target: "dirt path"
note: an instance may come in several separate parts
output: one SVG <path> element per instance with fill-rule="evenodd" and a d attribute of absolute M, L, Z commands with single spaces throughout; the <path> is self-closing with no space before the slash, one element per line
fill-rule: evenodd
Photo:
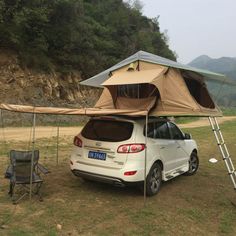
<path fill-rule="evenodd" d="M 17 127 L 9 128 L 11 127 L 7 127 L 3 129 L 5 130 L 0 129 L 0 141 L 5 137 L 6 140 L 28 141 L 30 140 L 30 134 L 33 128 L 29 127 Z M 36 139 L 39 138 L 50 138 L 54 136 L 57 136 L 57 127 L 47 126 L 38 126 L 35 131 L 35 135 Z M 79 133 L 82 127 L 60 127 L 59 129 L 59 133 L 60 137 L 65 136 L 74 136 Z"/>
<path fill-rule="evenodd" d="M 191 128 L 207 126 L 211 125 L 209 123 L 209 121 L 207 117 L 205 118 L 200 118 L 199 120 L 191 122 L 184 124 L 177 125 L 180 127 L 183 128 Z M 224 122 L 227 121 L 231 121 L 236 119 L 236 116 L 224 116 L 226 117 L 221 117 L 217 118 L 219 124 Z"/>
<path fill-rule="evenodd" d="M 11 127 L 7 127 L 3 129 L 0 129 L 0 141 L 3 140 L 4 135 L 7 141 L 9 140 L 26 141 L 30 140 L 30 137 L 31 127 L 17 127 L 9 128 Z M 40 127 L 36 127 L 36 134 L 35 132 L 36 139 L 41 138 L 50 138 L 53 136 L 57 136 L 57 129 L 56 127 L 48 126 L 38 126 Z M 192 128 L 197 127 L 208 126 L 209 124 L 208 118 L 201 118 L 199 120 L 185 124 L 178 125 L 182 128 Z M 65 136 L 73 136 L 79 133 L 82 127 L 60 127 L 60 137 Z M 227 121 L 235 120 L 236 116 L 230 116 L 228 117 L 224 117 L 218 118 L 219 123 L 221 123 Z"/>

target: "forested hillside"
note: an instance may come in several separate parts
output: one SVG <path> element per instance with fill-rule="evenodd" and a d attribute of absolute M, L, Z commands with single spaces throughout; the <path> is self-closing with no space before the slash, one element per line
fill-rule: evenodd
<path fill-rule="evenodd" d="M 87 78 L 101 71 L 132 54 L 139 50 L 143 50 L 163 56 L 172 59 L 176 59 L 174 53 L 169 49 L 165 35 L 160 32 L 158 18 L 154 19 L 150 19 L 142 15 L 137 5 L 138 1 L 133 1 L 133 4 L 126 3 L 121 0 L 13 0 L 0 0 L 0 48 L 10 49 L 17 53 L 20 62 L 22 67 L 29 68 L 36 70 L 49 72 L 56 71 L 65 74 L 74 70 L 79 71 L 83 79 Z"/>

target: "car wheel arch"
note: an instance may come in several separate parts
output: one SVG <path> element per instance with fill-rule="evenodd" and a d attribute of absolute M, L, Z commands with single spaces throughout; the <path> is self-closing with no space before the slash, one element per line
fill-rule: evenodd
<path fill-rule="evenodd" d="M 151 169 L 155 163 L 159 164 L 160 165 L 162 172 L 164 169 L 164 165 L 162 161 L 163 160 L 157 159 L 147 168 L 147 172 L 146 175 L 148 175 Z"/>
<path fill-rule="evenodd" d="M 198 155 L 196 150 L 193 150 L 191 153 L 189 160 L 189 169 L 188 171 L 184 173 L 184 175 L 189 176 L 190 176 L 196 173 L 199 167 L 199 160 Z M 192 160 L 192 156 L 195 160 L 194 161 L 194 169 L 191 168 L 193 167 L 190 167 L 190 165 L 193 166 L 193 164 L 191 164 Z"/>
<path fill-rule="evenodd" d="M 162 161 L 159 159 L 157 160 L 153 163 L 151 167 L 156 163 L 160 165 L 162 172 L 164 170 L 164 166 Z M 151 169 L 151 168 L 150 167 L 150 169 Z"/>
<path fill-rule="evenodd" d="M 192 150 L 191 154 L 194 153 L 198 154 L 197 149 L 193 149 L 193 152 Z"/>

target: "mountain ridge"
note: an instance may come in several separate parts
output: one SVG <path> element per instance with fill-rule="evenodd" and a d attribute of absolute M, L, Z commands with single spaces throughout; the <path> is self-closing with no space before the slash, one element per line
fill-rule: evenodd
<path fill-rule="evenodd" d="M 212 58 L 206 55 L 201 55 L 190 62 L 188 65 L 198 68 L 209 70 L 213 72 L 220 73 L 224 74 L 231 79 L 236 80 L 236 57 L 228 57 L 224 56 L 219 58 Z"/>
<path fill-rule="evenodd" d="M 201 55 L 190 62 L 188 65 L 201 69 L 205 69 L 213 72 L 220 73 L 225 75 L 230 79 L 234 81 L 236 81 L 236 57 L 229 57 L 223 56 L 219 58 L 212 58 L 206 55 Z M 236 105 L 236 95 L 235 88 L 236 87 L 223 84 L 217 84 L 212 82 L 208 82 L 207 85 L 209 90 L 215 101 L 217 101 L 218 105 L 220 105 L 226 107 L 235 107 Z"/>

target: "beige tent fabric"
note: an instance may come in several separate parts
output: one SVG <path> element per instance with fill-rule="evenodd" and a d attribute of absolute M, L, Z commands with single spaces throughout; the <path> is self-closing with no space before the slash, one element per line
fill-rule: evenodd
<path fill-rule="evenodd" d="M 30 113 L 39 114 L 45 114 L 66 115 L 87 115 L 91 116 L 102 115 L 121 115 L 140 116 L 144 116 L 148 113 L 146 110 L 134 109 L 109 109 L 89 108 L 74 109 L 68 108 L 64 108 L 46 107 L 42 107 L 26 106 L 22 105 L 6 104 L 0 104 L 0 109 L 6 110 L 14 112 Z"/>
<path fill-rule="evenodd" d="M 111 72 L 112 76 L 113 75 L 117 73 L 124 72 L 128 71 L 128 70 L 130 66 L 130 64 L 126 65 L 116 70 Z M 135 62 L 133 62 L 132 65 L 135 70 L 137 70 L 139 66 L 139 62 L 137 61 Z"/>
<path fill-rule="evenodd" d="M 135 107 L 141 110 L 147 110 L 147 111 L 151 110 L 154 106 L 156 102 L 156 97 L 140 98 L 142 99 L 132 98 L 118 97 L 115 105 L 117 110 L 118 109 L 130 109 L 130 107 Z"/>
<path fill-rule="evenodd" d="M 118 70 L 104 83 L 105 87 L 104 91 L 96 106 L 100 108 L 115 108 L 130 109 L 137 107 L 140 109 L 147 109 L 151 111 L 149 115 L 156 116 L 223 116 L 220 110 L 216 105 L 214 109 L 201 106 L 191 94 L 180 71 L 174 68 L 169 68 L 146 62 L 139 62 L 138 67 L 144 69 L 140 71 L 127 71 L 128 66 L 122 68 Z M 117 90 L 111 90 L 112 86 L 117 86 L 125 84 L 140 84 L 144 83 L 149 83 L 155 85 L 161 95 L 157 102 L 155 107 L 151 110 L 146 104 L 144 106 L 142 99 L 134 99 L 121 97 L 117 97 Z M 193 79 L 198 81 L 202 84 L 205 84 L 200 75 L 193 75 Z"/>
<path fill-rule="evenodd" d="M 95 106 L 95 108 L 110 109 L 115 109 L 115 107 L 113 101 L 114 100 L 108 88 L 104 88 L 104 89 L 100 97 Z"/>
<path fill-rule="evenodd" d="M 168 68 L 162 67 L 161 67 L 154 69 L 150 70 L 136 71 L 130 71 L 120 72 L 116 73 L 113 75 L 107 80 L 102 84 L 103 86 L 116 85 L 135 84 L 138 84 L 151 83 L 151 82 L 159 77 L 160 77 L 166 72 Z"/>
<path fill-rule="evenodd" d="M 165 105 L 170 106 L 172 106 L 174 110 L 173 111 L 180 109 L 188 109 L 194 111 L 198 110 L 199 108 L 195 101 L 189 92 L 189 91 L 180 73 L 176 70 L 172 68 L 170 68 L 167 74 L 162 77 L 162 79 L 156 80 L 155 79 L 152 83 L 159 89 L 163 109 L 165 109 Z"/>
<path fill-rule="evenodd" d="M 151 111 L 153 115 L 161 113 L 164 114 L 168 113 L 169 114 L 173 113 L 174 115 L 179 114 L 194 114 L 198 115 L 200 114 L 211 115 L 222 116 L 221 112 L 218 107 L 212 109 L 204 107 L 197 103 L 197 101 L 193 98 L 188 89 L 182 76 L 178 70 L 170 68 L 167 74 L 165 74 L 162 80 L 154 81 L 153 82 L 159 89 L 161 99 L 155 110 Z"/>
<path fill-rule="evenodd" d="M 159 68 L 168 69 L 169 67 L 164 66 L 155 64 L 153 63 L 142 61 L 140 61 L 139 64 L 139 69 L 140 71 L 145 70 L 151 70 Z"/>

